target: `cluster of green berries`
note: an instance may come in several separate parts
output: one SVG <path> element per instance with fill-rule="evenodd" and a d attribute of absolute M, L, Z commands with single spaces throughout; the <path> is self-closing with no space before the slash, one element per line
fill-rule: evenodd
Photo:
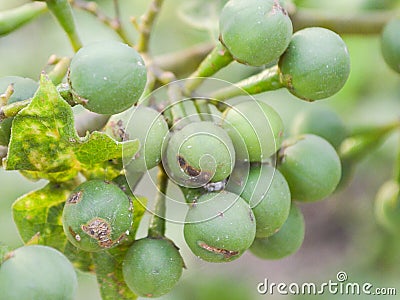
<path fill-rule="evenodd" d="M 146 86 L 146 67 L 142 58 L 133 48 L 118 42 L 101 42 L 82 47 L 73 57 L 68 74 L 68 84 L 72 98 L 89 110 L 101 114 L 113 115 L 104 130 L 117 141 L 140 140 L 140 149 L 134 158 L 123 162 L 126 171 L 141 174 L 161 164 L 170 179 L 182 188 L 189 206 L 183 231 L 186 243 L 196 256 L 208 262 L 227 262 L 237 259 L 247 250 L 264 259 L 278 259 L 295 253 L 301 246 L 305 232 L 304 219 L 297 202 L 318 202 L 332 194 L 341 180 L 342 166 L 336 150 L 348 133 L 338 117 L 330 111 L 318 110 L 301 114 L 296 119 L 289 138 L 284 139 L 284 127 L 281 117 L 272 107 L 261 101 L 245 101 L 228 107 L 217 121 L 200 121 L 170 128 L 163 114 L 149 107 L 135 106 Z M 253 66 L 278 64 L 281 83 L 295 96 L 310 101 L 326 98 L 338 92 L 346 82 L 350 69 L 349 56 L 345 44 L 336 33 L 322 28 L 307 28 L 293 34 L 291 19 L 277 0 L 230 0 L 222 11 L 220 19 L 220 40 L 236 61 Z M 76 187 L 66 201 L 62 217 L 64 231 L 69 241 L 80 250 L 91 252 L 105 251 L 125 243 L 132 229 L 134 195 L 125 192 L 115 181 L 89 180 Z M 26 246 L 12 252 L 2 264 L 0 270 L 0 299 L 19 299 L 28 293 L 35 299 L 72 299 L 76 286 L 76 275 L 67 259 L 56 250 L 43 246 Z M 150 236 L 132 242 L 123 263 L 123 276 L 129 288 L 139 296 L 157 297 L 169 292 L 181 277 L 184 264 L 178 248 L 167 238 Z M 5 91 L 11 84 L 13 91 L 7 104 L 32 98 L 39 85 L 33 80 L 15 77 L 0 78 L 0 91 Z M 391 22 L 382 34 L 383 57 L 394 70 L 399 71 L 399 39 L 393 36 L 398 36 L 399 20 Z M 399 186 L 394 184 L 387 184 L 379 195 L 377 212 L 387 224 L 392 215 L 386 213 L 388 207 L 398 200 Z M 9 144 L 12 119 L 0 122 L 0 145 Z M 37 275 L 27 270 L 37 270 Z M 9 278 L 20 278 L 16 282 Z"/>

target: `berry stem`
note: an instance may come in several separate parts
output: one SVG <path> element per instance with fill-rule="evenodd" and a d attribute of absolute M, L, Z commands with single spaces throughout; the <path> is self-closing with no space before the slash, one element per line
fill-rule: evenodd
<path fill-rule="evenodd" d="M 49 77 L 53 83 L 53 84 L 57 85 L 60 84 L 68 71 L 68 70 L 71 60 L 69 57 L 63 57 L 56 63 L 54 67 L 48 74 Z"/>
<path fill-rule="evenodd" d="M 383 27 L 390 19 L 398 14 L 398 11 L 392 10 L 386 11 L 347 13 L 335 13 L 327 10 L 309 9 L 300 8 L 292 13 L 291 16 L 294 31 L 304 28 L 317 26 L 318 27 L 323 27 L 334 31 L 340 34 L 380 34 Z"/>
<path fill-rule="evenodd" d="M 47 7 L 44 3 L 37 1 L 25 4 L 18 7 L 0 12 L 0 36 L 5 35 L 17 29 L 23 25 L 31 21 L 43 13 L 47 11 Z"/>
<path fill-rule="evenodd" d="M 202 121 L 213 121 L 212 113 L 209 106 L 208 105 L 208 101 L 204 99 L 197 99 L 194 101 L 194 105 L 196 109 L 196 110 L 200 117 Z"/>
<path fill-rule="evenodd" d="M 78 0 L 71 0 L 70 2 L 73 7 L 80 9 L 87 12 L 97 18 L 98 20 L 111 29 L 118 35 L 123 42 L 131 46 L 132 46 L 132 42 L 131 42 L 125 29 L 119 19 L 119 13 L 117 13 L 118 10 L 116 4 L 113 5 L 116 7 L 116 18 L 114 19 L 107 16 L 103 11 L 99 9 L 98 4 L 94 2 L 89 2 Z"/>
<path fill-rule="evenodd" d="M 31 99 L 27 99 L 27 100 L 20 101 L 9 104 L 4 106 L 0 108 L 0 122 L 8 118 L 13 117 L 19 113 L 22 109 L 26 107 L 31 103 Z"/>
<path fill-rule="evenodd" d="M 166 204 L 165 202 L 168 183 L 168 177 L 161 165 L 160 165 L 157 177 L 157 187 L 158 189 L 156 198 L 156 202 L 154 211 L 148 231 L 148 237 L 159 238 L 165 236 L 165 222 Z"/>
<path fill-rule="evenodd" d="M 206 77 L 210 77 L 233 61 L 233 57 L 222 43 L 219 42 L 214 48 L 201 63 L 195 72 L 190 75 L 184 87 L 184 91 L 186 95 L 191 95 L 193 91 L 199 87 Z"/>
<path fill-rule="evenodd" d="M 181 87 L 177 84 L 179 83 L 171 83 L 168 87 L 168 94 L 169 102 L 171 106 L 171 111 L 173 119 L 173 124 L 175 124 L 186 117 L 187 115 L 185 108 L 183 105 L 182 100 L 183 97 Z M 178 127 L 182 127 L 187 122 L 180 122 Z"/>
<path fill-rule="evenodd" d="M 81 42 L 77 31 L 73 14 L 72 9 L 68 1 L 69 0 L 46 0 L 47 5 L 49 9 L 56 18 L 67 35 L 74 50 L 76 53 L 82 46 L 82 42 Z"/>
<path fill-rule="evenodd" d="M 163 5 L 164 0 L 153 0 L 148 7 L 147 11 L 141 17 L 141 23 L 136 27 L 139 31 L 139 38 L 137 44 L 137 51 L 144 53 L 148 52 L 150 37 L 156 19 L 161 9 L 162 3 Z"/>

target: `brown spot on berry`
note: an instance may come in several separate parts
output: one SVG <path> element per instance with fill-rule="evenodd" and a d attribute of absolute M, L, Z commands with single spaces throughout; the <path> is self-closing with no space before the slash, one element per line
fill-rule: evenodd
<path fill-rule="evenodd" d="M 219 248 L 208 245 L 206 243 L 202 242 L 198 242 L 198 245 L 202 248 L 210 252 L 212 252 L 217 254 L 221 254 L 225 257 L 223 258 L 229 259 L 233 256 L 235 256 L 239 254 L 239 251 L 235 251 Z"/>
<path fill-rule="evenodd" d="M 77 203 L 81 200 L 83 192 L 81 191 L 77 191 L 79 192 L 74 193 L 71 195 L 70 196 L 67 201 L 67 204 L 75 204 Z"/>
<path fill-rule="evenodd" d="M 87 234 L 98 241 L 99 245 L 103 248 L 107 248 L 112 247 L 114 243 L 111 239 L 111 232 L 112 230 L 110 224 L 103 219 L 99 218 L 94 218 L 86 224 L 81 226 L 81 229 Z"/>

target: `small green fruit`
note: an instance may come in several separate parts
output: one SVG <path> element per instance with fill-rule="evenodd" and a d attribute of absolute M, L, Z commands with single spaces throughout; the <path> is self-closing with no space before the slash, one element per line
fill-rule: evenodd
<path fill-rule="evenodd" d="M 78 284 L 76 274 L 72 265 L 66 257 L 60 252 L 53 248 L 39 245 L 33 245 L 19 248 L 9 253 L 7 258 L 0 267 L 0 300 L 57 300 L 55 299 L 71 300 L 75 299 Z"/>
<path fill-rule="evenodd" d="M 164 118 L 155 110 L 151 108 L 142 106 L 132 109 L 111 117 L 110 120 L 106 126 L 106 132 L 119 141 L 139 139 L 141 147 L 133 161 L 124 162 L 126 168 L 129 164 L 129 171 L 142 172 L 154 168 L 161 160 L 162 145 L 168 132 L 168 126 Z"/>
<path fill-rule="evenodd" d="M 333 193 L 341 178 L 341 162 L 335 150 L 329 142 L 316 135 L 306 134 L 288 140 L 284 143 L 280 152 L 280 162 L 279 169 L 286 179 L 290 188 L 292 199 L 296 200 L 309 202 L 321 200 Z"/>
<path fill-rule="evenodd" d="M 144 297 L 159 297 L 169 292 L 176 284 L 179 280 L 181 276 L 184 263 L 177 247 L 170 241 L 166 239 L 144 238 L 134 242 L 127 253 L 123 263 L 123 274 L 125 282 L 132 291 L 139 296 Z"/>
<path fill-rule="evenodd" d="M 250 249 L 251 252 L 258 257 L 264 259 L 280 259 L 296 252 L 301 246 L 304 239 L 305 231 L 305 227 L 304 218 L 299 208 L 293 203 L 292 204 L 288 218 L 279 231 L 270 237 L 262 238 L 256 238 Z"/>
<path fill-rule="evenodd" d="M 290 191 L 288 184 L 283 176 L 278 170 L 271 166 L 266 164 L 256 166 L 251 166 L 247 179 L 235 168 L 231 176 L 227 186 L 227 190 L 237 193 L 250 204 L 254 214 L 256 222 L 256 236 L 257 238 L 270 236 L 276 232 L 285 222 L 289 214 L 291 199 Z"/>
<path fill-rule="evenodd" d="M 235 156 L 235 151 L 231 140 L 227 133 L 219 126 L 211 122 L 195 122 L 187 125 L 180 130 L 173 132 L 167 143 L 165 151 L 165 158 L 164 165 L 170 178 L 171 178 L 179 185 L 191 187 L 199 187 L 209 182 L 217 182 L 229 177 L 234 166 Z"/>
<path fill-rule="evenodd" d="M 264 102 L 256 101 L 245 101 L 229 108 L 223 113 L 222 126 L 228 133 L 231 138 L 235 148 L 238 160 L 254 162 L 264 162 L 280 148 L 283 134 L 283 123 L 278 113 L 271 107 Z"/>
<path fill-rule="evenodd" d="M 8 76 L 0 78 L 0 94 L 3 94 L 7 89 L 9 85 L 13 84 L 14 91 L 11 96 L 8 100 L 7 104 L 9 104 L 20 101 L 25 100 L 32 98 L 38 88 L 38 83 L 33 80 L 29 78 L 25 78 L 16 76 Z M 4 146 L 8 145 L 10 139 L 12 122 L 13 118 L 8 118 L 0 122 L 0 145 Z"/>
<path fill-rule="evenodd" d="M 391 69 L 400 74 L 400 18 L 394 18 L 386 24 L 382 32 L 381 37 L 381 48 L 384 60 Z"/>
<path fill-rule="evenodd" d="M 325 139 L 332 144 L 335 149 L 338 149 L 341 143 L 346 137 L 348 133 L 345 125 L 339 116 L 333 111 L 327 108 L 317 108 L 312 110 L 303 111 L 297 114 L 292 124 L 292 128 L 291 133 L 294 136 L 302 134 L 313 134 L 321 137 Z"/>
<path fill-rule="evenodd" d="M 279 60 L 279 66 L 281 73 L 281 79 L 291 93 L 300 98 L 308 101 L 312 101 L 330 97 L 339 91 L 344 85 L 350 73 L 350 60 L 348 51 L 346 45 L 339 35 L 327 29 L 316 27 L 311 27 L 299 31 L 294 34 L 288 48 Z"/>
<path fill-rule="evenodd" d="M 285 51 L 290 41 L 293 30 L 291 21 L 287 13 L 277 0 L 249 0 L 245 1 L 239 0 L 232 0 L 227 2 L 222 11 L 220 17 L 220 40 L 238 62 L 254 66 L 259 66 L 270 63 L 278 59 L 281 54 Z"/>
<path fill-rule="evenodd" d="M 101 114 L 117 114 L 127 109 L 137 102 L 144 90 L 147 81 L 146 68 L 142 59 L 135 49 L 123 43 L 112 41 L 94 43 L 83 47 L 76 53 L 71 62 L 68 78 L 73 93 L 78 102 L 83 104 L 89 110 Z"/>
<path fill-rule="evenodd" d="M 108 249 L 117 245 L 128 235 L 132 225 L 132 202 L 128 197 L 117 185 L 99 180 L 91 180 L 83 183 L 75 189 L 67 200 L 64 209 L 62 217 L 64 231 L 71 243 L 82 250 L 93 252 Z"/>
<path fill-rule="evenodd" d="M 256 225 L 253 213 L 248 204 L 241 198 L 237 195 L 229 192 L 224 191 L 219 193 L 209 193 L 200 197 L 196 203 L 192 204 L 186 216 L 186 222 L 184 226 L 184 237 L 189 247 L 195 255 L 206 261 L 213 262 L 228 262 L 239 258 L 251 245 L 255 237 Z"/>

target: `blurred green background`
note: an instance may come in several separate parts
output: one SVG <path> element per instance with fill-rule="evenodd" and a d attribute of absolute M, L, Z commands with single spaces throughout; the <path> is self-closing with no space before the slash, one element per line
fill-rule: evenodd
<path fill-rule="evenodd" d="M 318 203 L 301 205 L 306 220 L 306 236 L 303 246 L 295 255 L 278 261 L 263 261 L 247 253 L 236 261 L 224 265 L 202 262 L 193 256 L 185 244 L 181 225 L 167 224 L 167 234 L 180 247 L 187 266 L 180 283 L 171 294 L 161 299 L 229 300 L 272 299 L 283 297 L 275 295 L 257 295 L 256 286 L 266 278 L 273 282 L 312 282 L 319 283 L 335 279 L 338 271 L 346 271 L 350 282 L 371 282 L 377 287 L 396 287 L 400 294 L 400 241 L 387 233 L 376 224 L 373 211 L 373 200 L 378 189 L 392 174 L 399 142 L 399 134 L 394 134 L 377 150 L 372 152 L 358 165 L 353 178 L 347 187 L 337 192 L 330 198 Z M 317 106 L 327 106 L 338 112 L 349 128 L 361 125 L 383 124 L 400 117 L 400 76 L 386 66 L 381 56 L 378 36 L 343 36 L 351 56 L 351 74 L 346 86 L 336 95 L 326 100 L 311 104 L 298 100 L 284 90 L 258 95 L 256 98 L 271 104 L 281 115 L 288 129 L 296 113 Z M 72 50 L 63 32 L 53 18 L 47 14 L 9 35 L 0 38 L 0 76 L 17 75 L 37 79 L 51 54 L 72 55 Z M 151 52 L 156 55 L 182 49 L 200 42 L 215 41 L 217 36 L 218 9 L 224 1 L 198 0 L 166 0 L 151 41 Z M 11 205 L 18 197 L 35 188 L 43 186 L 44 182 L 30 182 L 16 172 L 6 172 L 0 168 L 0 241 L 14 247 L 20 246 L 21 242 L 12 219 Z M 398 1 L 365 0 L 341 1 L 310 1 L 296 1 L 304 6 L 325 8 L 336 12 L 365 10 L 386 5 L 398 5 Z M 96 40 L 117 39 L 113 32 L 85 12 L 75 11 L 80 35 L 85 44 Z M 129 21 L 129 16 L 140 16 L 144 11 L 149 0 L 120 0 L 122 19 L 134 41 L 137 35 Z M 78 299 L 93 300 L 100 299 L 94 276 L 80 273 Z M 217 74 L 219 78 L 234 82 L 254 72 L 252 68 L 234 64 Z M 150 197 L 155 195 L 149 180 L 145 178 L 138 187 L 138 193 Z M 28 2 L 19 0 L 0 0 L 0 9 L 6 9 Z M 101 8 L 112 15 L 112 0 L 97 1 Z M 148 214 L 143 220 L 138 236 L 145 236 L 148 219 Z M 333 296 L 323 295 L 319 299 L 349 299 L 355 296 Z"/>

